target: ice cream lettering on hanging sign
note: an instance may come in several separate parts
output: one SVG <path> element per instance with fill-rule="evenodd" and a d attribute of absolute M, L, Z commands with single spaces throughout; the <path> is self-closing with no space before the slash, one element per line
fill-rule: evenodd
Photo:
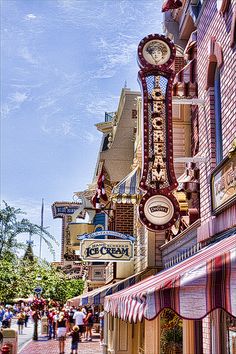
<path fill-rule="evenodd" d="M 141 200 L 139 207 L 139 214 L 141 222 L 147 226 L 150 230 L 159 230 L 171 227 L 177 219 L 179 214 L 179 205 L 172 193 L 177 186 L 173 163 L 172 113 L 172 84 L 174 76 L 174 72 L 170 67 L 175 58 L 175 48 L 173 43 L 167 38 L 161 35 L 155 34 L 146 37 L 141 41 L 138 47 L 138 55 L 139 65 L 141 69 L 138 76 L 142 90 L 143 96 L 143 161 L 142 176 L 140 186 L 146 193 Z"/>

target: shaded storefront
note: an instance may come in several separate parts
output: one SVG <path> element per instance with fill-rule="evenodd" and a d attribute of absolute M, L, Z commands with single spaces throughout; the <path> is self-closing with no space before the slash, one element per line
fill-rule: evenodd
<path fill-rule="evenodd" d="M 160 348 L 161 339 L 160 314 L 166 308 L 171 309 L 179 316 L 183 319 L 183 353 L 203 353 L 202 348 L 198 347 L 201 342 L 203 320 L 208 314 L 213 314 L 212 320 L 218 316 L 222 316 L 226 318 L 226 314 L 221 314 L 222 310 L 229 314 L 228 318 L 233 320 L 232 316 L 236 317 L 236 236 L 235 234 L 206 247 L 196 254 L 180 263 L 151 277 L 149 277 L 127 289 L 105 298 L 105 310 L 110 314 L 109 318 L 110 322 L 125 322 L 127 326 L 131 326 L 133 331 L 142 332 L 142 341 L 135 341 L 135 335 L 127 338 L 127 347 L 131 348 L 126 353 L 161 353 Z M 120 353 L 119 346 L 115 348 L 108 348 L 108 353 Z M 219 324 L 218 332 L 220 336 L 222 324 Z M 112 336 L 112 330 L 110 330 L 108 335 Z M 119 343 L 119 337 L 115 343 Z"/>

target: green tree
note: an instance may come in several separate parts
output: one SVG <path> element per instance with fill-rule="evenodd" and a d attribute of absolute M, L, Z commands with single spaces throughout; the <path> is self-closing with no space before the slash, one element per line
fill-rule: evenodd
<path fill-rule="evenodd" d="M 78 295 L 83 292 L 84 282 L 79 279 L 68 280 L 63 272 L 45 261 L 42 261 L 34 257 L 34 259 L 23 257 L 21 258 L 15 258 L 11 260 L 2 259 L 0 263 L 0 301 L 6 302 L 11 301 L 15 298 L 27 298 L 34 295 L 34 289 L 38 286 L 43 288 L 42 296 L 47 299 L 51 299 L 65 303 L 70 298 Z M 37 279 L 40 275 L 40 281 Z"/>
<path fill-rule="evenodd" d="M 66 281 L 66 300 L 67 300 L 74 297 L 79 295 L 83 293 L 84 285 L 84 281 L 81 279 L 70 279 Z"/>
<path fill-rule="evenodd" d="M 5 208 L 0 210 L 0 259 L 5 258 L 11 259 L 14 254 L 15 254 L 17 250 L 25 246 L 17 241 L 17 235 L 21 232 L 19 228 L 19 224 L 17 220 L 18 215 L 24 213 L 19 209 L 17 209 L 8 205 L 7 203 L 3 201 Z"/>
<path fill-rule="evenodd" d="M 54 236 L 51 235 L 45 228 L 32 223 L 28 219 L 24 218 L 19 221 L 17 217 L 21 214 L 25 214 L 21 209 L 17 209 L 8 205 L 4 200 L 3 202 L 5 207 L 0 210 L 0 259 L 8 255 L 10 257 L 14 254 L 21 248 L 25 248 L 25 245 L 17 241 L 17 235 L 24 233 L 29 233 L 29 240 L 31 241 L 32 237 L 35 236 L 42 237 L 43 242 L 44 241 L 55 258 L 55 252 L 52 243 L 52 241 L 58 244 Z"/>
<path fill-rule="evenodd" d="M 17 263 L 15 259 L 14 260 L 2 259 L 0 262 L 0 302 L 6 302 L 6 301 L 14 298 L 16 294 L 16 287 L 18 278 L 17 271 Z"/>
<path fill-rule="evenodd" d="M 17 272 L 16 297 L 28 297 L 33 294 L 35 287 L 39 286 L 43 288 L 42 296 L 47 299 L 52 299 L 64 303 L 68 299 L 74 296 L 81 294 L 83 290 L 84 282 L 81 280 L 68 280 L 64 272 L 57 268 L 53 266 L 50 263 L 34 258 L 33 262 L 32 260 L 24 257 L 18 263 Z M 40 281 L 37 280 L 38 276 L 40 276 Z"/>
<path fill-rule="evenodd" d="M 24 214 L 21 210 L 10 206 L 4 201 L 4 207 L 0 211 L 0 301 L 6 302 L 20 297 L 27 298 L 33 295 L 35 287 L 40 286 L 43 288 L 43 297 L 63 302 L 72 297 L 80 294 L 83 290 L 83 280 L 68 280 L 64 272 L 48 263 L 33 256 L 32 248 L 30 241 L 27 247 L 23 244 L 17 241 L 17 236 L 22 233 L 29 233 L 29 240 L 35 235 L 42 237 L 52 253 L 55 254 L 52 245 L 52 241 L 56 242 L 55 238 L 46 230 L 35 224 L 33 224 L 27 219 L 18 220 L 19 214 Z M 23 257 L 19 258 L 17 254 L 22 247 L 26 250 Z M 40 283 L 37 279 L 40 274 Z"/>

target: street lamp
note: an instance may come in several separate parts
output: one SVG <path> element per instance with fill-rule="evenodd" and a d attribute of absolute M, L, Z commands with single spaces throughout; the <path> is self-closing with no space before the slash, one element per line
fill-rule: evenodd
<path fill-rule="evenodd" d="M 40 303 L 40 299 L 42 291 L 42 288 L 41 288 L 40 285 L 36 286 L 34 290 L 36 297 L 33 304 L 34 308 L 34 312 L 33 312 L 32 316 L 34 323 L 34 327 L 33 340 L 38 340 L 38 321 L 40 318 L 39 311 Z M 42 279 L 41 275 L 38 275 L 36 278 L 38 285 Z"/>

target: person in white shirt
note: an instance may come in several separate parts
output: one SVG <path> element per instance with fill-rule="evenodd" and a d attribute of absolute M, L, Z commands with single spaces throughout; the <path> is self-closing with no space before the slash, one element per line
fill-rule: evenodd
<path fill-rule="evenodd" d="M 85 307 L 82 307 L 82 312 L 86 315 L 87 315 L 87 311 Z"/>
<path fill-rule="evenodd" d="M 81 307 L 78 307 L 76 312 L 74 314 L 73 318 L 75 321 L 75 325 L 79 327 L 80 337 L 84 331 L 84 321 L 85 317 L 86 317 L 84 313 L 82 312 Z"/>
<path fill-rule="evenodd" d="M 54 315 L 53 316 L 53 337 L 55 340 L 57 336 L 56 329 L 56 324 L 59 318 L 59 311 L 56 311 Z"/>

